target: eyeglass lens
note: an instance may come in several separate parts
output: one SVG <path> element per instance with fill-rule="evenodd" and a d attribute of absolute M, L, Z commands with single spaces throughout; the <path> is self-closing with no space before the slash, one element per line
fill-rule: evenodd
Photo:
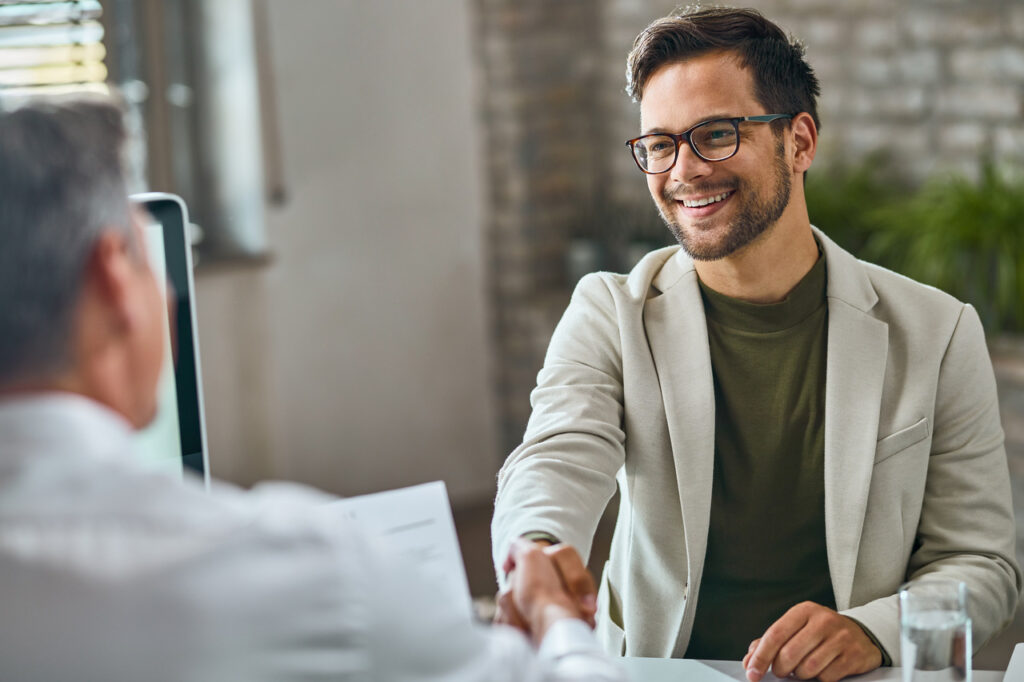
<path fill-rule="evenodd" d="M 724 120 L 717 120 L 708 122 L 694 128 L 689 135 L 691 143 L 700 156 L 711 161 L 724 159 L 732 155 L 736 150 L 738 139 L 736 127 L 732 121 Z M 673 137 L 666 135 L 648 135 L 638 140 L 633 146 L 634 154 L 638 162 L 646 171 L 654 173 L 667 171 L 675 162 L 677 151 L 676 141 Z"/>

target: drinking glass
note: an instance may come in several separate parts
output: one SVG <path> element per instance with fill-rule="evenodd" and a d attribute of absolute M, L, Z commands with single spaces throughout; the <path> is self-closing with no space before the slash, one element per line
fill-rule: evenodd
<path fill-rule="evenodd" d="M 903 682 L 971 682 L 971 658 L 972 654 L 971 625 L 967 610 L 967 589 L 965 583 L 953 580 L 923 579 L 902 585 L 899 593 Z"/>

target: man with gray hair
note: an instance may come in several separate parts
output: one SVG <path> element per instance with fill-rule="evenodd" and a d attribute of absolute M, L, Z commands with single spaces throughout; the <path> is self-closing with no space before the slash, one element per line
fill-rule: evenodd
<path fill-rule="evenodd" d="M 248 493 L 216 483 L 208 494 L 197 480 L 178 481 L 145 469 L 134 460 L 131 433 L 153 419 L 163 352 L 164 301 L 143 250 L 140 219 L 127 197 L 120 156 L 125 139 L 121 110 L 106 99 L 34 102 L 0 115 L 0 574 L 0 678 L 15 680 L 449 680 L 621 680 L 619 670 L 599 651 L 586 623 L 594 612 L 584 607 L 594 590 L 583 566 L 523 541 L 512 548 L 507 566 L 514 591 L 505 606 L 516 612 L 539 652 L 513 628 L 476 626 L 468 616 L 447 618 L 430 590 L 345 519 L 329 516 L 322 503 L 333 498 L 299 486 L 272 486 Z"/>

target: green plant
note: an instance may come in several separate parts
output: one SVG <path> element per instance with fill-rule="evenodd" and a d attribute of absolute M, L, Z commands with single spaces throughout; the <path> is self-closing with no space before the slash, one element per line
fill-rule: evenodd
<path fill-rule="evenodd" d="M 864 256 L 920 281 L 930 284 L 974 305 L 989 331 L 1024 331 L 1024 181 L 1011 179 L 990 163 L 985 163 L 977 183 L 958 177 L 934 179 L 903 201 L 873 211 L 871 217 L 878 225 L 865 246 Z"/>
<path fill-rule="evenodd" d="M 832 166 L 821 169 L 812 169 L 808 175 L 805 191 L 809 215 L 812 223 L 824 231 L 835 242 L 858 257 L 862 257 L 864 248 L 870 237 L 879 228 L 870 215 L 878 208 L 891 205 L 907 194 L 907 182 L 898 178 L 893 170 L 894 166 L 884 156 L 873 155 L 852 166 Z"/>
<path fill-rule="evenodd" d="M 855 167 L 833 169 L 808 177 L 807 200 L 811 221 L 853 254 L 941 289 L 974 305 L 987 329 L 992 332 L 1024 332 L 1024 180 L 999 171 L 992 163 L 984 163 L 978 182 L 955 176 L 936 177 L 916 189 L 897 179 L 883 159 L 872 158 Z"/>

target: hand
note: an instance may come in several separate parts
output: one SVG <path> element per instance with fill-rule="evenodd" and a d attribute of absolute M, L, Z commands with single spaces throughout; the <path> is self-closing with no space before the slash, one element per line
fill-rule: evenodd
<path fill-rule="evenodd" d="M 592 625 L 596 606 L 594 583 L 575 550 L 565 544 L 543 549 L 539 544 L 520 539 L 514 543 L 504 567 L 508 574 L 510 589 L 499 595 L 496 621 L 518 627 L 531 636 L 538 645 L 552 623 L 564 618 L 580 618 Z"/>
<path fill-rule="evenodd" d="M 552 560 L 558 571 L 563 585 L 574 598 L 583 620 L 592 628 L 596 627 L 595 619 L 597 608 L 597 598 L 595 581 L 576 550 L 573 546 L 565 543 L 545 546 L 544 553 Z"/>
<path fill-rule="evenodd" d="M 810 602 L 804 602 L 791 608 L 760 637 L 752 642 L 743 663 L 749 682 L 759 682 L 769 667 L 777 677 L 792 676 L 801 679 L 817 678 L 824 682 L 835 682 L 845 677 L 869 672 L 882 664 L 882 653 L 856 622 L 826 607 Z"/>
<path fill-rule="evenodd" d="M 559 573 L 564 587 L 576 598 L 581 617 L 592 629 L 596 626 L 595 619 L 597 607 L 596 588 L 593 578 L 575 548 L 565 543 L 554 544 L 545 539 L 535 539 L 534 543 L 544 548 L 545 553 L 554 563 Z M 512 626 L 528 633 L 529 630 L 525 621 L 515 608 L 512 588 L 498 593 L 496 600 L 496 610 L 493 622 Z M 514 564 L 510 553 L 503 566 L 506 576 L 513 570 Z"/>
<path fill-rule="evenodd" d="M 529 634 L 529 627 L 515 606 L 511 587 L 497 593 L 496 600 L 496 608 L 493 620 L 495 624 L 509 625 Z M 510 548 L 509 554 L 504 563 L 502 569 L 508 579 L 514 565 Z M 552 542 L 546 539 L 537 539 L 532 541 L 543 547 L 552 546 Z"/>
<path fill-rule="evenodd" d="M 511 626 L 516 628 L 528 635 L 530 634 L 528 625 L 516 608 L 514 602 L 512 589 L 508 588 L 498 593 L 496 597 L 496 608 L 492 623 Z"/>

